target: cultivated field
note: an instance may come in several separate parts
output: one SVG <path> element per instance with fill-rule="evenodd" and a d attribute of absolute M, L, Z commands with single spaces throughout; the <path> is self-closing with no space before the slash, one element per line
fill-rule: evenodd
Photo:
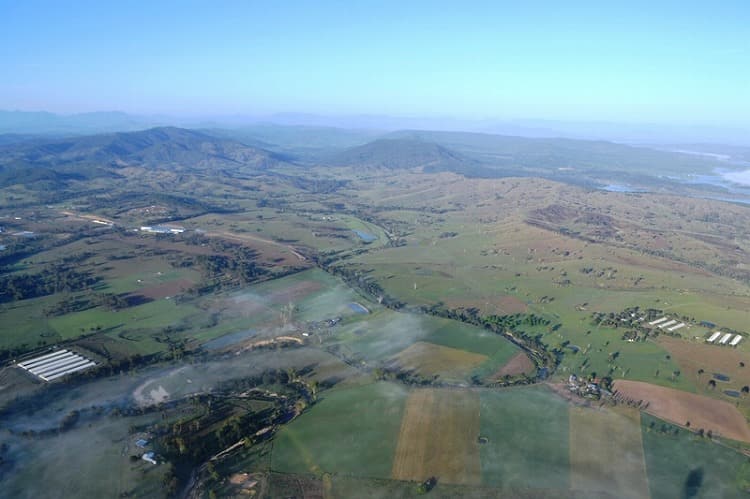
<path fill-rule="evenodd" d="M 481 480 L 478 437 L 479 433 L 479 395 L 475 392 L 467 391 L 432 389 L 420 389 L 412 392 L 407 399 L 395 454 L 392 475 L 394 479 L 420 482 L 432 476 L 436 477 L 440 483 L 478 485 Z"/>
<path fill-rule="evenodd" d="M 750 442 L 750 428 L 745 418 L 734 405 L 728 402 L 646 383 L 626 380 L 616 380 L 613 387 L 619 394 L 632 400 L 648 402 L 647 412 L 661 418 L 683 426 L 690 422 L 690 429 L 698 429 L 711 430 L 715 435 L 744 442 Z"/>
<path fill-rule="evenodd" d="M 570 449 L 568 404 L 543 386 L 496 390 L 485 390 L 480 393 L 480 435 L 489 441 L 479 446 L 481 462 L 482 483 L 488 486 L 494 486 L 506 489 L 542 489 L 566 491 L 570 489 Z"/>
<path fill-rule="evenodd" d="M 360 387 L 335 390 L 324 393 L 318 403 L 287 426 L 283 427 L 275 438 L 271 462 L 272 469 L 285 472 L 320 473 L 325 471 L 360 476 L 387 478 L 391 476 L 394 456 L 407 394 L 403 386 L 387 383 L 376 383 Z"/>
<path fill-rule="evenodd" d="M 436 377 L 450 381 L 457 381 L 466 380 L 473 369 L 485 362 L 488 358 L 484 355 L 473 353 L 420 341 L 413 344 L 391 359 L 391 363 L 406 371 L 414 371 L 425 377 Z"/>
<path fill-rule="evenodd" d="M 526 353 L 522 352 L 518 352 L 492 376 L 498 378 L 508 375 L 512 376 L 522 374 L 531 374 L 534 370 L 535 366 Z"/>
<path fill-rule="evenodd" d="M 623 414 L 615 411 L 572 406 L 570 410 L 570 447 L 571 489 L 578 491 L 587 491 L 624 499 L 637 499 L 649 497 L 648 480 L 641 436 L 640 414 L 634 410 Z"/>

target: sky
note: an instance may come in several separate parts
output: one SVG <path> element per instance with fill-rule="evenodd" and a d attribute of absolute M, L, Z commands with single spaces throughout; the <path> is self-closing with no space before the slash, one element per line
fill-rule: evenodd
<path fill-rule="evenodd" d="M 288 112 L 340 115 L 448 116 L 475 119 L 533 119 L 750 126 L 750 4 L 746 0 L 698 1 L 490 1 L 274 1 L 203 1 L 51 2 L 0 0 L 0 110 L 42 110 L 60 113 L 118 110 L 139 114 L 204 115 L 257 115 Z"/>

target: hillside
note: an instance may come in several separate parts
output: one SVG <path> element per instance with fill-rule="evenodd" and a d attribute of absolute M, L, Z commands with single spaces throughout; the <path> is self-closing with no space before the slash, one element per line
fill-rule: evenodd
<path fill-rule="evenodd" d="M 391 133 L 386 137 L 390 140 L 417 140 L 438 143 L 458 153 L 478 158 L 492 167 L 497 169 L 518 168 L 528 169 L 540 173 L 562 169 L 574 169 L 580 172 L 592 173 L 603 172 L 619 172 L 633 175 L 678 174 L 709 172 L 717 166 L 717 161 L 711 158 L 602 141 L 581 140 L 557 138 L 530 138 L 479 133 L 405 130 Z"/>
<path fill-rule="evenodd" d="M 283 161 L 271 152 L 226 139 L 217 138 L 200 132 L 172 127 L 162 127 L 142 131 L 69 138 L 7 145 L 0 148 L 0 185 L 29 182 L 39 178 L 88 178 L 117 175 L 117 169 L 136 166 L 154 169 L 167 168 L 171 170 L 211 170 L 227 168 L 240 168 L 263 169 L 279 164 Z"/>
<path fill-rule="evenodd" d="M 403 169 L 422 168 L 426 171 L 441 171 L 445 170 L 456 171 L 479 165 L 477 161 L 449 149 L 436 143 L 418 139 L 406 138 L 382 138 L 363 145 L 347 149 L 334 155 L 328 163 L 335 165 L 374 168 Z"/>

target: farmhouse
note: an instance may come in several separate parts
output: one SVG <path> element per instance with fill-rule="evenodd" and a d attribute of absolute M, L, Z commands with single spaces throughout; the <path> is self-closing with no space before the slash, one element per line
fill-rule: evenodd
<path fill-rule="evenodd" d="M 182 227 L 177 226 L 157 225 L 155 226 L 141 226 L 140 229 L 141 232 L 163 234 L 179 234 L 184 232 L 186 230 Z"/>
<path fill-rule="evenodd" d="M 17 366 L 23 369 L 44 381 L 49 382 L 67 375 L 85 370 L 96 365 L 95 362 L 81 355 L 71 351 L 64 349 L 27 360 L 18 363 Z"/>

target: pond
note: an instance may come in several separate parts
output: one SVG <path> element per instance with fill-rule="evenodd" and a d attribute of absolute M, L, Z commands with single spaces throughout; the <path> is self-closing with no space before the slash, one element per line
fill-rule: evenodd
<path fill-rule="evenodd" d="M 377 236 L 368 233 L 363 231 L 357 230 L 353 230 L 353 231 L 363 242 L 368 243 L 372 242 L 378 239 Z"/>
<path fill-rule="evenodd" d="M 222 336 L 209 341 L 203 344 L 204 349 L 209 350 L 215 350 L 223 348 L 242 341 L 256 335 L 256 330 L 246 330 L 244 331 L 240 331 Z"/>
<path fill-rule="evenodd" d="M 368 314 L 370 313 L 368 309 L 362 305 L 358 303 L 354 302 L 348 304 L 349 308 L 358 314 Z"/>

